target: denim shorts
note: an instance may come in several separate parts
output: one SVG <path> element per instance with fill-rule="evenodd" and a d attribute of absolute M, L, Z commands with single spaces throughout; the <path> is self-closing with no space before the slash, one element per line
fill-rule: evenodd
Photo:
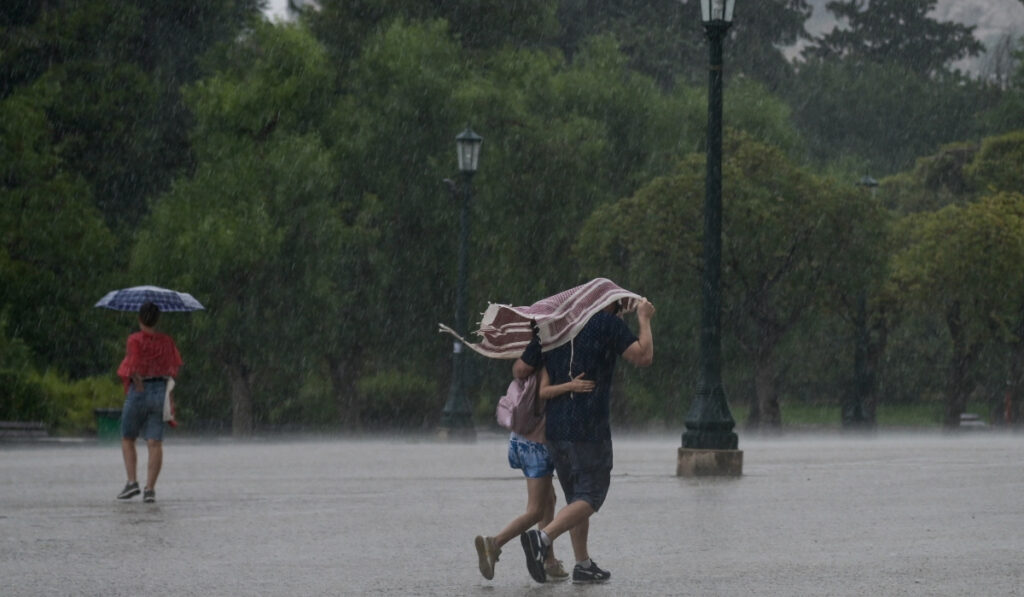
<path fill-rule="evenodd" d="M 610 484 L 610 474 L 613 464 L 611 440 L 594 442 L 549 441 L 548 448 L 564 493 L 567 504 L 580 500 L 585 501 L 591 505 L 596 513 L 605 501 Z"/>
<path fill-rule="evenodd" d="M 527 440 L 515 433 L 511 433 L 509 441 L 508 458 L 510 467 L 514 469 L 521 469 L 527 478 L 540 478 L 551 476 L 555 469 L 545 444 Z"/>
<path fill-rule="evenodd" d="M 163 407 L 167 384 L 165 380 L 151 381 L 143 382 L 144 388 L 142 394 L 136 391 L 133 384 L 129 386 L 121 416 L 121 434 L 124 439 L 136 439 L 141 435 L 144 439 L 162 441 L 164 432 Z"/>

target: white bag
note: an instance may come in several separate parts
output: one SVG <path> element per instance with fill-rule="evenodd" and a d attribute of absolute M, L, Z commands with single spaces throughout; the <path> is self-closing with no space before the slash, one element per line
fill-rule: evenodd
<path fill-rule="evenodd" d="M 172 427 L 176 426 L 172 392 L 175 385 L 175 379 L 168 376 L 166 386 L 165 397 L 163 405 L 163 420 L 168 423 Z"/>

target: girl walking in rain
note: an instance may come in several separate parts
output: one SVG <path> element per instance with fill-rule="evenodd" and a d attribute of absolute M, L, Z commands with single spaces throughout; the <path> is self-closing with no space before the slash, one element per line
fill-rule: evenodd
<path fill-rule="evenodd" d="M 508 451 L 509 466 L 522 471 L 526 479 L 528 500 L 525 512 L 512 520 L 496 536 L 476 536 L 475 541 L 481 574 L 487 579 L 493 579 L 495 565 L 501 552 L 501 547 L 537 523 L 541 528 L 553 520 L 556 498 L 552 478 L 554 470 L 554 464 L 545 445 L 545 426 L 543 418 L 535 429 L 526 435 L 510 432 Z M 541 344 L 536 336 L 513 366 L 513 375 L 521 379 L 531 376 L 542 364 Z M 564 580 L 569 577 L 561 561 L 556 559 L 552 549 L 546 555 L 544 566 L 548 580 Z M 574 380 L 568 385 L 577 384 L 564 391 L 591 391 L 594 382 Z"/>
<path fill-rule="evenodd" d="M 153 302 L 146 302 L 140 307 L 138 320 L 140 331 L 130 335 L 127 341 L 126 354 L 117 371 L 125 387 L 126 395 L 121 418 L 122 452 L 128 481 L 117 498 L 123 500 L 129 499 L 141 493 L 137 479 L 137 460 L 136 441 L 140 434 L 147 441 L 148 456 L 146 485 L 142 491 L 144 502 L 155 502 L 155 484 L 162 466 L 162 445 L 164 429 L 164 401 L 170 399 L 168 387 L 183 363 L 173 339 L 170 336 L 154 331 L 161 311 Z"/>

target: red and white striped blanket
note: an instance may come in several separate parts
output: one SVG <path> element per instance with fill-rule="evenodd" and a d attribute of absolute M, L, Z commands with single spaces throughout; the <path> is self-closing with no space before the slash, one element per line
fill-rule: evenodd
<path fill-rule="evenodd" d="M 483 339 L 477 343 L 469 342 L 448 326 L 440 324 L 440 331 L 448 333 L 462 341 L 466 346 L 489 358 L 508 359 L 518 358 L 534 336 L 530 321 L 536 322 L 543 351 L 548 351 L 564 344 L 574 338 L 594 314 L 616 301 L 621 301 L 623 313 L 634 311 L 641 296 L 622 288 L 606 278 L 597 278 L 584 284 L 564 291 L 528 306 L 519 306 L 491 303 L 483 314 L 479 327 L 474 333 Z"/>

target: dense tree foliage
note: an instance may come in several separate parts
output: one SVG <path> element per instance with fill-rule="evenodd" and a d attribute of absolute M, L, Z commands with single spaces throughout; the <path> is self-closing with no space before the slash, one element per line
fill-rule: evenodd
<path fill-rule="evenodd" d="M 980 54 L 984 47 L 973 35 L 973 27 L 955 23 L 937 21 L 928 16 L 935 8 L 937 0 L 842 0 L 829 2 L 826 8 L 846 25 L 835 28 L 823 35 L 804 51 L 804 56 L 827 60 L 836 58 L 860 64 L 898 63 L 909 71 L 925 77 L 935 76 L 946 71 L 951 63 L 963 58 Z"/>
<path fill-rule="evenodd" d="M 902 228 L 907 244 L 894 256 L 893 283 L 898 286 L 901 296 L 919 310 L 933 314 L 945 324 L 946 339 L 949 343 L 945 393 L 946 397 L 945 425 L 956 428 L 972 392 L 981 380 L 977 376 L 978 362 L 986 345 L 994 342 L 1017 343 L 1024 299 L 1024 197 L 1020 193 L 999 193 L 961 207 L 952 204 L 936 212 L 926 212 L 907 219 Z"/>
<path fill-rule="evenodd" d="M 558 2 L 559 46 L 570 59 L 594 35 L 610 34 L 619 42 L 631 68 L 651 76 L 662 86 L 670 87 L 678 81 L 698 84 L 706 81 L 707 49 L 700 20 L 699 2 L 688 0 L 680 2 L 647 2 L 640 0 L 566 0 Z M 740 4 L 730 36 L 743 43 L 727 43 L 725 50 L 729 70 L 756 79 L 773 91 L 786 82 L 792 73 L 792 67 L 786 60 L 781 49 L 807 37 L 803 24 L 812 12 L 806 0 L 766 0 Z"/>
<path fill-rule="evenodd" d="M 178 400 L 186 425 L 230 428 L 239 436 L 269 427 L 428 427 L 437 422 L 448 384 L 450 343 L 435 330 L 438 322 L 453 323 L 461 193 L 470 192 L 469 322 L 492 301 L 526 304 L 595 276 L 607 276 L 655 301 L 658 356 L 654 370 L 623 372 L 615 414 L 623 422 L 681 421 L 694 388 L 707 94 L 707 48 L 696 2 L 324 0 L 290 24 L 261 20 L 258 0 L 163 3 L 60 0 L 9 3 L 0 8 L 0 370 L 0 417 L 37 419 L 69 432 L 89 424 L 91 408 L 119 404 L 113 372 L 135 319 L 91 307 L 109 289 L 151 283 L 191 291 L 208 307 L 203 313 L 166 315 L 160 324 L 177 338 L 186 359 Z M 828 8 L 849 25 L 810 41 L 802 61 L 788 62 L 781 48 L 805 39 L 806 0 L 742 3 L 726 42 L 724 291 L 727 394 L 752 427 L 779 428 L 787 404 L 838 404 L 851 394 L 855 361 L 872 404 L 943 400 L 950 426 L 971 400 L 986 402 L 1009 381 L 1017 404 L 1024 389 L 1024 299 L 1021 287 L 1022 75 L 998 84 L 951 70 L 951 62 L 979 51 L 970 28 L 929 19 L 934 2 L 832 2 Z M 509 368 L 471 354 L 470 391 L 481 422 L 488 420 Z M 453 137 L 468 125 L 484 137 L 480 171 L 471 178 L 458 175 Z M 865 173 L 883 180 L 877 190 L 855 184 Z"/>
<path fill-rule="evenodd" d="M 982 132 L 1006 132 L 1006 123 L 985 116 L 999 104 L 1001 93 L 986 83 L 953 70 L 955 60 L 979 54 L 984 47 L 973 35 L 973 27 L 937 21 L 930 16 L 936 0 L 848 0 L 828 3 L 827 8 L 845 24 L 813 39 L 803 52 L 803 61 L 797 65 L 798 75 L 786 94 L 793 106 L 798 128 L 806 133 L 811 154 L 818 162 L 844 162 L 847 168 L 870 172 L 877 176 L 896 173 L 912 166 L 915 157 L 931 153 L 940 145 L 978 136 Z"/>
<path fill-rule="evenodd" d="M 149 197 L 165 188 L 176 173 L 190 164 L 187 140 L 188 116 L 180 100 L 179 88 L 197 76 L 196 59 L 216 43 L 232 37 L 238 29 L 258 15 L 257 0 L 233 0 L 228 2 L 140 3 L 112 3 L 105 0 L 80 0 L 63 2 L 26 2 L 15 12 L 17 19 L 0 40 L 0 98 L 23 86 L 40 86 L 48 88 L 46 108 L 55 150 L 66 168 L 83 177 L 93 191 L 94 201 L 109 223 L 120 229 L 136 224 L 145 212 Z"/>
<path fill-rule="evenodd" d="M 729 342 L 745 364 L 730 373 L 733 380 L 749 375 L 753 382 L 748 421 L 751 425 L 781 426 L 780 395 L 787 365 L 780 361 L 780 349 L 797 325 L 815 308 L 824 309 L 829 291 L 851 292 L 868 284 L 871 243 L 856 241 L 862 237 L 877 238 L 883 221 L 875 204 L 856 199 L 853 185 L 835 185 L 793 165 L 777 149 L 737 136 L 726 144 L 723 179 L 727 181 L 723 194 L 723 268 L 724 320 Z M 675 175 L 658 179 L 631 198 L 595 212 L 581 236 L 579 250 L 588 255 L 590 267 L 599 272 L 611 260 L 628 273 L 630 283 L 668 304 L 666 328 L 685 321 L 685 326 L 660 343 L 670 367 L 685 367 L 685 361 L 693 361 L 691 348 L 677 342 L 695 337 L 695 284 L 700 256 L 704 174 L 704 157 L 696 153 L 686 158 Z M 675 362 L 675 355 L 684 355 L 683 363 Z"/>

